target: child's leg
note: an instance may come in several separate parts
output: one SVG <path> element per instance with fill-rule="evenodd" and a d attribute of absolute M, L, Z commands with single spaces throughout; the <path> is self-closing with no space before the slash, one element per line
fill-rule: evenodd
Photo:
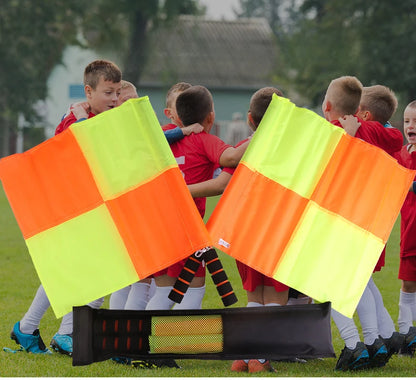
<path fill-rule="evenodd" d="M 361 323 L 364 340 L 365 345 L 372 345 L 379 335 L 378 331 L 378 327 L 376 309 L 376 305 L 371 291 L 367 283 L 367 285 L 357 306 L 357 313 Z"/>
<path fill-rule="evenodd" d="M 41 320 L 43 316 L 49 307 L 50 303 L 48 298 L 42 285 L 40 285 L 30 307 L 20 322 L 20 331 L 25 334 L 32 334 L 39 326 Z"/>
<path fill-rule="evenodd" d="M 156 285 L 155 293 L 146 306 L 146 310 L 170 310 L 176 303 L 168 297 L 171 291 L 186 264 L 187 260 L 183 260 L 174 264 L 162 271 L 153 275 Z M 189 292 L 188 298 L 186 291 L 184 298 L 181 303 L 176 305 L 176 308 L 184 309 L 193 308 L 201 308 L 197 306 L 202 302 L 205 290 L 204 286 L 205 284 L 205 272 L 206 270 L 203 262 L 194 272 L 188 290 L 191 288 L 200 288 L 200 289 Z M 187 303 L 181 306 L 183 302 Z M 183 301 L 187 297 L 187 301 Z"/>
<path fill-rule="evenodd" d="M 393 321 L 389 313 L 385 307 L 382 296 L 372 277 L 371 276 L 368 286 L 373 296 L 376 306 L 377 320 L 379 335 L 383 338 L 390 338 L 395 331 L 395 326 Z"/>
<path fill-rule="evenodd" d="M 169 276 L 166 274 L 162 274 L 162 275 L 154 277 L 155 282 L 156 286 L 154 295 L 149 301 L 146 307 L 146 310 L 167 310 L 171 309 L 175 302 L 168 297 L 172 289 L 174 284 L 175 284 L 176 278 Z"/>
<path fill-rule="evenodd" d="M 112 309 L 123 310 L 130 292 L 131 286 L 132 285 L 129 285 L 111 294 L 109 302 L 109 308 Z"/>
<path fill-rule="evenodd" d="M 264 286 L 263 291 L 263 295 L 264 305 L 267 306 L 275 306 L 286 305 L 288 298 L 288 294 L 289 290 L 288 289 L 280 291 L 276 291 L 275 287 L 271 286 Z"/>
<path fill-rule="evenodd" d="M 73 331 L 73 313 L 72 311 L 63 316 L 58 332 L 59 335 L 72 335 Z M 103 297 L 89 303 L 88 306 L 89 306 L 95 309 L 99 309 L 102 305 L 104 303 L 104 299 Z"/>
<path fill-rule="evenodd" d="M 70 312 L 63 316 L 58 332 L 59 335 L 69 335 L 73 333 L 73 312 Z"/>
<path fill-rule="evenodd" d="M 259 285 L 252 291 L 250 291 L 246 290 L 247 298 L 247 307 L 257 307 L 264 306 L 263 293 L 263 285 Z"/>
<path fill-rule="evenodd" d="M 53 349 L 59 353 L 68 355 L 72 357 L 73 347 L 73 342 L 72 338 L 73 328 L 73 312 L 65 314 L 62 319 L 59 330 L 53 337 L 50 344 Z M 88 304 L 88 306 L 92 307 L 97 309 L 101 307 L 105 299 L 102 297 Z"/>
<path fill-rule="evenodd" d="M 127 300 L 125 304 L 124 309 L 129 310 L 145 310 L 149 300 L 150 279 L 145 279 L 131 285 L 131 288 Z"/>
<path fill-rule="evenodd" d="M 205 292 L 205 285 L 199 286 L 192 286 L 192 282 L 191 285 L 188 289 L 184 296 L 183 300 L 181 302 L 174 305 L 174 310 L 195 309 L 202 309 L 202 302 Z M 200 285 L 203 278 L 199 278 L 198 285 Z"/>
<path fill-rule="evenodd" d="M 331 309 L 331 315 L 338 329 L 342 339 L 344 340 L 346 347 L 353 350 L 360 341 L 360 337 L 356 326 L 353 319 L 345 316 L 333 309 Z"/>
<path fill-rule="evenodd" d="M 400 290 L 399 309 L 399 315 L 398 320 L 399 332 L 403 334 L 408 333 L 410 327 L 413 326 L 413 322 L 416 318 L 416 282 L 412 281 L 408 281 L 402 280 L 402 289 Z"/>
<path fill-rule="evenodd" d="M 248 303 L 247 302 L 247 307 L 265 307 L 263 298 L 264 294 L 264 285 L 259 285 L 252 291 L 246 290 Z M 237 372 L 245 372 L 249 371 L 249 364 L 251 361 L 251 365 L 255 364 L 256 366 L 255 360 L 247 359 L 240 360 L 236 360 L 232 363 L 231 370 Z M 258 359 L 260 366 L 265 364 L 267 359 Z"/>

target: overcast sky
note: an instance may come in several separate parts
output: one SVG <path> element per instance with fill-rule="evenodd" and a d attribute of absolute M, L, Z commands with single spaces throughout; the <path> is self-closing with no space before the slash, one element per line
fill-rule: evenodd
<path fill-rule="evenodd" d="M 199 2 L 207 7 L 207 17 L 213 19 L 235 19 L 233 8 L 239 9 L 239 0 L 199 0 Z"/>

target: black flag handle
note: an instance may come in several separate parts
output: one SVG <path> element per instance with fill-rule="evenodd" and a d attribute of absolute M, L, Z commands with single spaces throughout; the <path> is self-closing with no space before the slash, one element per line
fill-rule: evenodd
<path fill-rule="evenodd" d="M 177 303 L 181 302 L 196 272 L 203 261 L 205 261 L 206 265 L 224 305 L 225 306 L 229 306 L 237 302 L 237 298 L 230 283 L 215 249 L 208 247 L 196 252 L 188 258 L 169 295 L 170 299 Z"/>

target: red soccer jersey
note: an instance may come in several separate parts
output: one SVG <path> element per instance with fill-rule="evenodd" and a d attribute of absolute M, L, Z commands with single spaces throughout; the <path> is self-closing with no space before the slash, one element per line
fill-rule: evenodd
<path fill-rule="evenodd" d="M 60 123 L 57 127 L 55 131 L 55 135 L 56 135 L 62 132 L 66 129 L 72 124 L 77 121 L 77 120 L 73 113 L 71 111 L 70 114 L 63 119 L 62 119 Z M 94 117 L 96 115 L 90 112 L 88 116 L 88 118 Z"/>
<path fill-rule="evenodd" d="M 361 124 L 357 131 L 355 137 L 359 138 L 367 142 L 384 150 L 389 154 L 392 155 L 396 152 L 400 151 L 403 145 L 403 138 L 402 133 L 398 129 L 391 127 L 385 127 L 380 123 L 376 121 L 365 121 L 361 119 L 357 119 Z M 342 127 L 338 120 L 333 120 L 335 121 L 331 121 L 332 124 Z"/>
<path fill-rule="evenodd" d="M 400 257 L 416 256 L 416 194 L 410 191 L 407 196 L 401 209 L 401 230 L 400 253 Z M 399 163 L 404 166 L 411 169 L 416 169 L 416 152 L 409 153 L 410 144 L 409 144 L 402 147 L 400 153 L 396 155 L 396 157 Z"/>
<path fill-rule="evenodd" d="M 221 155 L 227 148 L 231 147 L 216 136 L 204 132 L 187 136 L 171 145 L 171 149 L 187 184 L 192 184 L 201 182 L 212 179 L 215 168 L 219 165 L 219 160 Z M 194 198 L 195 203 L 202 217 L 204 216 L 205 211 L 206 197 L 202 198 Z"/>

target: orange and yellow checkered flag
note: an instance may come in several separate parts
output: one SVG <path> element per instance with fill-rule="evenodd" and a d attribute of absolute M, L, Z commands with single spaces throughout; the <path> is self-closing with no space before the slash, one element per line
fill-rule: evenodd
<path fill-rule="evenodd" d="M 148 98 L 144 97 L 129 101 L 117 108 L 103 113 L 83 122 L 73 124 L 69 129 L 26 152 L 10 156 L 0 160 L 0 178 L 27 245 L 35 267 L 57 317 L 69 312 L 73 306 L 81 306 L 146 277 L 190 255 L 197 250 L 210 245 L 210 238 L 181 174 Z"/>
<path fill-rule="evenodd" d="M 335 309 L 348 316 L 352 315 L 392 229 L 415 173 L 401 166 L 381 149 L 346 134 L 344 130 L 328 122 L 310 110 L 298 108 L 288 100 L 275 95 L 231 181 L 208 222 L 207 226 L 216 247 L 253 268 L 308 295 L 321 302 L 330 301 Z"/>

